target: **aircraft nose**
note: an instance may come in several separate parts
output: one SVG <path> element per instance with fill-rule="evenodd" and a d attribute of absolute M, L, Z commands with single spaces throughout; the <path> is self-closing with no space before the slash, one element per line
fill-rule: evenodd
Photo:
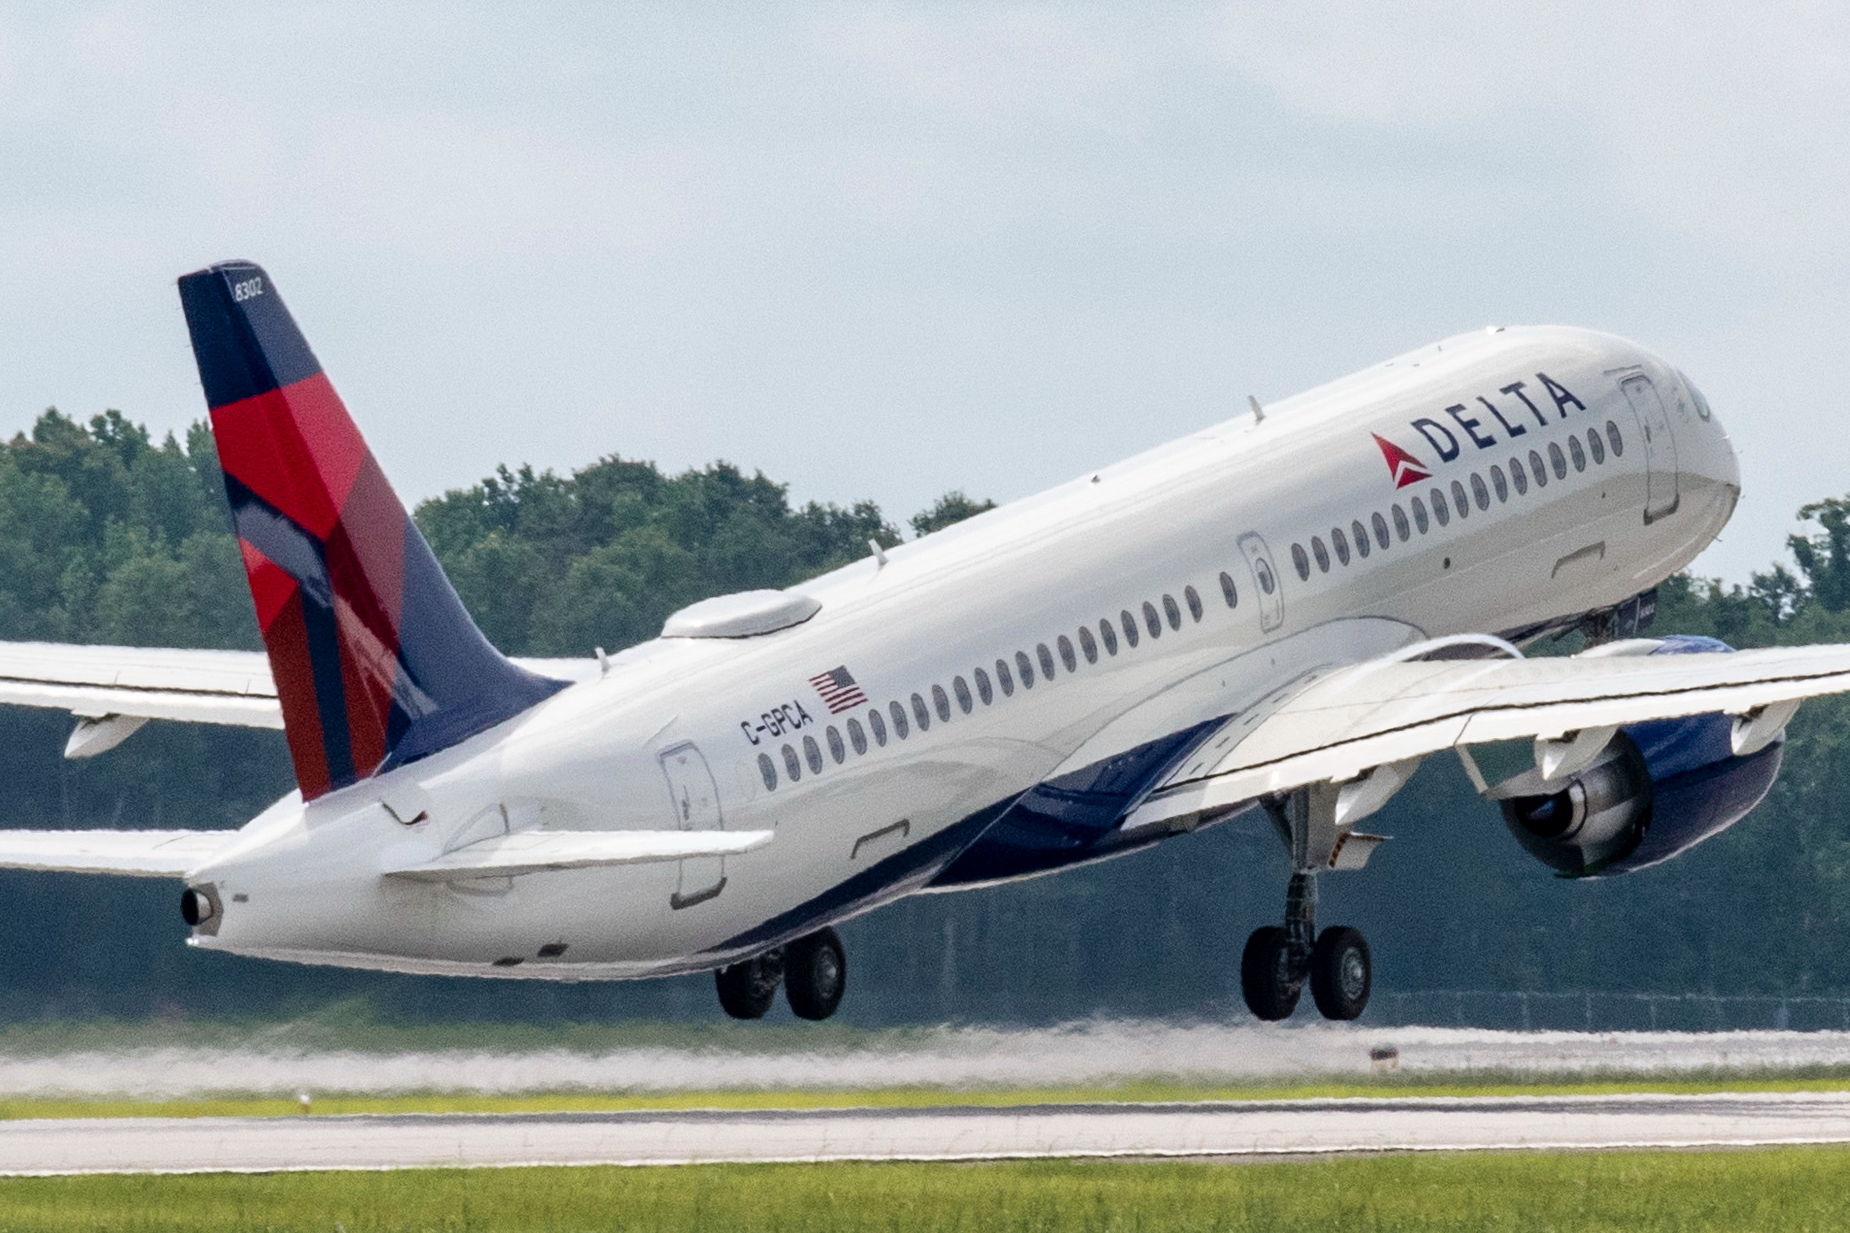
<path fill-rule="evenodd" d="M 1697 448 L 1691 451 L 1694 456 L 1685 470 L 1695 469 L 1703 478 L 1738 491 L 1741 483 L 1738 459 L 1726 432 L 1703 393 L 1685 376 L 1680 373 L 1693 405 Z"/>

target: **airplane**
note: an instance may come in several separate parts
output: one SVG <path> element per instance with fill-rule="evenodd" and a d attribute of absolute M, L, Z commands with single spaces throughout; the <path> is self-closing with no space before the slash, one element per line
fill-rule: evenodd
<path fill-rule="evenodd" d="M 717 596 L 672 613 L 654 641 L 573 661 L 507 659 L 482 636 L 363 440 L 265 270 L 230 261 L 181 277 L 179 288 L 265 653 L 0 643 L 0 703 L 69 711 L 69 758 L 100 755 L 152 720 L 281 728 L 299 786 L 236 831 L 0 831 L 0 867 L 179 879 L 190 945 L 205 951 L 396 972 L 573 981 L 712 972 L 726 1014 L 755 1020 L 783 993 L 797 1017 L 827 1019 L 847 987 L 840 923 L 912 895 L 970 890 L 1119 857 L 1254 811 L 1270 822 L 1291 861 L 1280 922 L 1254 931 L 1241 956 L 1241 991 L 1260 1020 L 1288 1018 L 1308 983 L 1318 1012 L 1337 1021 L 1362 1015 L 1372 990 L 1371 951 L 1359 930 L 1316 923 L 1319 878 L 1362 869 L 1384 837 L 1361 829 L 1430 756 L 1450 751 L 1523 849 L 1560 877 L 1607 877 L 1656 866 L 1732 825 L 1764 798 L 1780 768 L 1786 726 L 1803 698 L 1850 690 L 1850 646 L 1735 650 L 1707 638 L 1648 636 L 1658 583 L 1688 564 L 1726 525 L 1741 494 L 1736 455 L 1710 405 L 1680 370 L 1624 339 L 1576 327 L 1495 327 L 1446 339 L 1065 483 L 787 588 Z M 1586 650 L 1527 657 L 1523 649 L 1578 630 Z"/>

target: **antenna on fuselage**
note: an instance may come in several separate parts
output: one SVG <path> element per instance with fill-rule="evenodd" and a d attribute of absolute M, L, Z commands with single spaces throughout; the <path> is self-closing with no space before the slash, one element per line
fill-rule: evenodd
<path fill-rule="evenodd" d="M 1249 405 L 1252 411 L 1256 423 L 1262 423 L 1264 418 L 1264 412 L 1261 405 L 1254 395 L 1248 394 Z"/>
<path fill-rule="evenodd" d="M 869 538 L 867 542 L 877 563 L 877 568 L 883 568 L 887 563 L 887 558 L 881 545 L 874 538 Z"/>

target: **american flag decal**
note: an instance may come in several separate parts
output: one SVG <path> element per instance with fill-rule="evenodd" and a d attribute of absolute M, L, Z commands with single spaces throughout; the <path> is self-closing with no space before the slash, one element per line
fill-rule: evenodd
<path fill-rule="evenodd" d="M 867 698 L 844 665 L 809 678 L 810 683 L 817 691 L 832 715 L 866 704 Z"/>

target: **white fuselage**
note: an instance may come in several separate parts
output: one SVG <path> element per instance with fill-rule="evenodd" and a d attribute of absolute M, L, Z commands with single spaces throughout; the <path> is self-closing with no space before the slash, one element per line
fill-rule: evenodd
<path fill-rule="evenodd" d="M 1518 634 L 1625 601 L 1687 564 L 1725 525 L 1740 491 L 1735 457 L 1719 424 L 1677 371 L 1620 338 L 1551 326 L 1466 334 L 1227 422 L 801 585 L 821 609 L 804 623 L 753 638 L 662 638 L 612 657 L 606 671 L 461 746 L 304 804 L 292 794 L 248 824 L 237 843 L 191 880 L 213 884 L 224 909 L 193 944 L 261 956 L 406 971 L 561 979 L 637 977 L 711 968 L 924 888 L 1024 792 L 1239 712 L 1312 667 L 1367 659 L 1425 638 L 1469 632 Z M 772 842 L 748 855 L 444 883 L 382 878 L 381 871 L 513 828 L 657 830 L 708 826 L 776 832 Z M 832 716 L 811 678 L 845 666 L 867 701 Z M 1395 465 L 1375 434 L 1405 451 L 1431 477 L 1397 487 Z M 1001 862 L 996 877 L 1039 871 Z"/>

